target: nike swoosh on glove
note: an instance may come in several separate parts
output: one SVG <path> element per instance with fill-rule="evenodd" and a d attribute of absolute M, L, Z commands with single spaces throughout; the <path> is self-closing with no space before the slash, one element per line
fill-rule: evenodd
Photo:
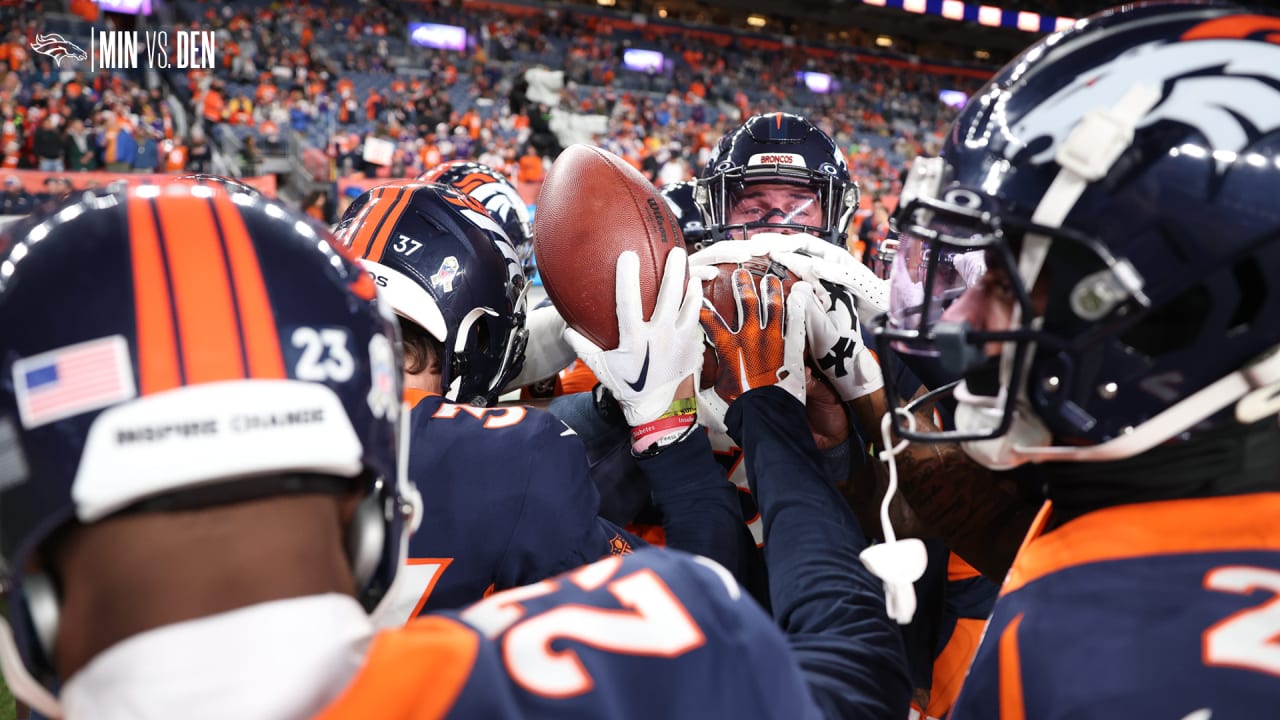
<path fill-rule="evenodd" d="M 639 280 L 639 258 L 632 250 L 621 253 L 617 261 L 615 292 L 620 343 L 616 349 L 604 350 L 570 327 L 565 330 L 563 337 L 619 403 L 630 426 L 635 427 L 659 418 L 670 407 L 680 382 L 700 370 L 703 358 L 702 335 L 698 326 L 703 297 L 701 281 L 691 280 L 683 293 L 681 289 L 686 277 L 687 255 L 684 249 L 676 248 L 668 253 L 654 310 L 650 320 L 644 321 Z"/>
<path fill-rule="evenodd" d="M 804 301 L 808 347 L 816 364 L 835 389 L 841 400 L 847 402 L 864 396 L 883 388 L 884 383 L 879 363 L 864 345 L 853 294 L 846 288 L 833 283 L 827 285 L 827 306 L 810 291 Z M 796 295 L 793 288 L 792 297 Z"/>
<path fill-rule="evenodd" d="M 770 274 L 762 278 L 758 293 L 750 271 L 741 268 L 734 271 L 732 278 L 737 309 L 736 330 L 709 303 L 702 308 L 701 324 L 715 353 L 718 365 L 715 386 L 698 391 L 698 421 L 715 431 L 726 432 L 724 418 L 730 404 L 749 389 L 776 384 L 804 403 L 805 399 L 804 351 L 805 347 L 805 302 L 812 301 L 812 288 L 803 282 L 795 283 L 785 301 L 781 279 Z"/>

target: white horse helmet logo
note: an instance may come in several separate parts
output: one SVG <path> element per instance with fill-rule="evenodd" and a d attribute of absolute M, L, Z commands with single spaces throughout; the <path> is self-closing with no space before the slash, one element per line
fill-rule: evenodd
<path fill-rule="evenodd" d="M 1280 128 L 1280 45 L 1260 38 L 1244 53 L 1241 39 L 1280 30 L 1280 19 L 1256 16 L 1230 18 L 1237 23 L 1229 27 L 1218 20 L 1206 22 L 1184 34 L 1180 40 L 1155 42 L 1139 46 L 1077 77 L 1008 128 L 1016 141 L 1009 144 L 1005 155 L 1011 158 L 1034 141 L 1047 136 L 1053 141 L 1031 158 L 1033 163 L 1049 162 L 1083 115 L 1092 109 L 1115 107 L 1137 81 L 1167 88 L 1165 96 L 1136 124 L 1139 129 L 1166 119 L 1198 129 L 1213 149 L 1239 153 L 1257 139 Z M 1200 73 L 1218 68 L 1212 75 Z M 1240 34 L 1241 29 L 1253 29 L 1247 34 Z"/>
<path fill-rule="evenodd" d="M 35 42 L 30 44 L 31 49 L 36 52 L 53 58 L 59 67 L 63 58 L 69 57 L 78 61 L 86 60 L 88 56 L 84 49 L 64 38 L 58 34 L 51 33 L 47 34 L 37 34 Z"/>

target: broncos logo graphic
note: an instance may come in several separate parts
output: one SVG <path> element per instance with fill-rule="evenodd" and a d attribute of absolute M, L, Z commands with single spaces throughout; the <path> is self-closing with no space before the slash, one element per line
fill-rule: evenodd
<path fill-rule="evenodd" d="M 82 48 L 57 34 L 37 34 L 35 42 L 30 44 L 31 49 L 37 52 L 53 58 L 59 67 L 62 59 L 69 57 L 78 61 L 86 60 L 88 55 Z"/>
<path fill-rule="evenodd" d="M 520 196 L 509 186 L 496 180 L 484 173 L 471 173 L 455 184 L 461 191 L 479 201 L 488 212 L 504 223 L 514 217 L 521 223 L 526 225 L 530 222 L 527 208 Z"/>
<path fill-rule="evenodd" d="M 1242 53 L 1240 42 L 1230 37 L 1248 37 L 1255 33 L 1223 33 L 1204 28 L 1187 33 L 1180 42 L 1158 42 L 1139 46 L 1079 76 L 1014 123 L 1009 130 L 1016 141 L 1009 144 L 1005 154 L 1011 158 L 1045 136 L 1052 139 L 1030 159 L 1035 163 L 1048 162 L 1075 126 L 1083 109 L 1114 107 L 1136 82 L 1144 82 L 1165 90 L 1163 99 L 1136 124 L 1141 129 L 1163 120 L 1174 121 L 1197 129 L 1215 149 L 1239 153 L 1258 139 L 1280 129 L 1280 46 L 1264 39 L 1247 53 Z M 1221 76 L 1204 76 L 1203 71 L 1221 67 Z"/>

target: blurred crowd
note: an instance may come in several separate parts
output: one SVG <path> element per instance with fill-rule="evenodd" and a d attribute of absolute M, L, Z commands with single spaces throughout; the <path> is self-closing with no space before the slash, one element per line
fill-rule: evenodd
<path fill-rule="evenodd" d="M 475 159 L 502 171 L 517 182 L 537 183 L 562 146 L 554 124 L 558 115 L 603 116 L 605 131 L 581 138 L 617 153 L 663 185 L 698 175 L 718 138 L 750 113 L 781 109 L 804 113 L 837 140 L 866 196 L 898 193 L 900 172 L 916 154 L 933 152 L 955 111 L 938 99 L 942 89 L 971 93 L 979 83 L 971 71 L 948 73 L 859 54 L 797 47 L 724 32 L 680 32 L 622 17 L 560 9 L 543 12 L 524 7 L 419 3 L 281 2 L 237 5 L 187 0 L 177 5 L 190 27 L 217 31 L 219 68 L 214 72 L 184 71 L 170 87 L 147 90 L 118 72 L 60 72 L 51 62 L 24 49 L 38 28 L 39 11 L 1 9 L 9 28 L 0 47 L 0 138 L 4 167 L 66 172 L 97 169 L 125 172 L 210 171 L 211 145 L 230 135 L 239 174 L 256 175 L 265 156 L 296 152 L 316 180 L 327 181 L 360 173 L 369 177 L 410 177 L 449 159 Z M 423 49 L 405 41 L 410 20 L 464 25 L 469 39 L 465 51 Z M 628 70 L 621 60 L 627 48 L 659 50 L 668 60 L 661 73 Z M 558 98 L 529 92 L 529 71 L 553 74 L 560 82 Z M 823 72 L 833 79 L 830 93 L 813 92 L 796 74 L 803 71 Z M 173 113 L 184 106 L 190 131 L 183 131 Z"/>

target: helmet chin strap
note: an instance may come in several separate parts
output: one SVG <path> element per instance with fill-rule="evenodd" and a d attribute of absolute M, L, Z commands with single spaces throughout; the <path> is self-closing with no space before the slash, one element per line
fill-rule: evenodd
<path fill-rule="evenodd" d="M 892 429 L 893 423 L 891 413 L 886 413 L 881 420 L 882 440 L 886 449 L 878 456 L 888 464 L 889 475 L 887 488 L 880 509 L 881 526 L 885 542 L 869 546 L 860 553 L 860 560 L 868 570 L 883 581 L 887 614 L 901 625 L 910 624 L 917 606 L 917 600 L 913 585 L 925 572 L 928 560 L 926 547 L 921 540 L 913 538 L 898 540 L 889 516 L 890 504 L 897 491 L 898 482 L 895 456 L 903 452 L 910 443 L 905 439 L 893 446 Z M 900 407 L 894 411 L 904 417 L 910 431 L 915 431 L 915 417 Z"/>

